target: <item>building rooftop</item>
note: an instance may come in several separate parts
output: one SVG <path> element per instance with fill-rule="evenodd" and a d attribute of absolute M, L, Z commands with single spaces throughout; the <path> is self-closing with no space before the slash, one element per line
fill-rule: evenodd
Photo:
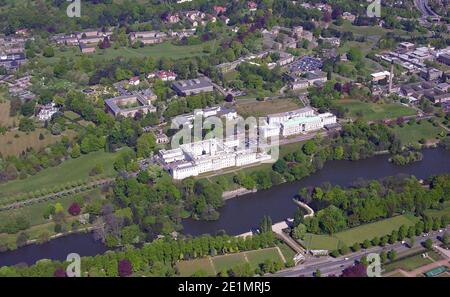
<path fill-rule="evenodd" d="M 177 81 L 173 83 L 173 86 L 177 89 L 183 92 L 186 91 L 194 89 L 205 88 L 213 86 L 209 79 L 205 77 L 200 77 L 195 79 Z"/>

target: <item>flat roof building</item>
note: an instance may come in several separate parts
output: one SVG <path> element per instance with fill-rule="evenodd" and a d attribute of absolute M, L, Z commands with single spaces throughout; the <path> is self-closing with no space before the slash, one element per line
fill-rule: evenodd
<path fill-rule="evenodd" d="M 177 81 L 172 84 L 172 88 L 176 91 L 178 95 L 183 96 L 188 96 L 198 94 L 204 92 L 212 92 L 214 89 L 213 85 L 209 79 L 205 77 L 199 77 L 199 78 L 187 80 Z"/>
<path fill-rule="evenodd" d="M 105 104 L 109 112 L 111 112 L 114 116 L 118 116 L 133 117 L 140 112 L 144 114 L 151 112 L 156 112 L 156 108 L 152 105 L 150 100 L 144 96 L 140 94 L 134 94 L 132 95 L 126 95 L 113 98 L 105 100 Z"/>

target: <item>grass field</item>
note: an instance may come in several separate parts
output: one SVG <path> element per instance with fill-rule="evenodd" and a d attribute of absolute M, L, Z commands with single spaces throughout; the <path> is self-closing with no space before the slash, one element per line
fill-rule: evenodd
<path fill-rule="evenodd" d="M 9 113 L 10 111 L 10 101 L 6 100 L 3 102 L 2 103 L 1 93 L 0 96 L 0 126 L 3 127 L 12 127 L 15 121 L 18 126 L 19 121 L 14 117 L 10 117 Z"/>
<path fill-rule="evenodd" d="M 65 184 L 72 182 L 88 179 L 90 170 L 98 164 L 104 165 L 104 175 L 110 175 L 114 173 L 113 164 L 116 155 L 111 153 L 99 152 L 95 152 L 90 154 L 81 156 L 80 158 L 67 160 L 57 167 L 50 168 L 43 170 L 35 175 L 22 180 L 17 180 L 2 184 L 0 184 L 0 198 L 34 191 L 44 188 L 51 188 L 57 185 Z"/>
<path fill-rule="evenodd" d="M 0 224 L 8 221 L 15 217 L 20 216 L 26 217 L 32 226 L 46 223 L 49 221 L 43 217 L 44 212 L 46 208 L 49 204 L 61 203 L 64 209 L 69 209 L 68 208 L 75 200 L 78 195 L 82 197 L 88 197 L 97 198 L 101 196 L 99 188 L 94 190 L 90 191 L 76 195 L 66 196 L 53 201 L 42 202 L 27 206 L 22 207 L 18 209 L 9 210 L 0 212 Z"/>
<path fill-rule="evenodd" d="M 444 204 L 444 208 L 442 209 L 430 209 L 425 211 L 425 213 L 427 216 L 436 217 L 441 217 L 444 215 L 450 215 L 450 201 L 445 201 Z"/>
<path fill-rule="evenodd" d="M 0 136 L 0 153 L 4 156 L 17 156 L 29 148 L 34 148 L 36 151 L 50 144 L 57 143 L 55 142 L 60 141 L 64 134 L 70 138 L 73 138 L 75 132 L 67 130 L 61 135 L 56 136 L 51 134 L 47 129 L 39 128 L 34 131 L 26 133 L 19 131 L 10 131 Z M 44 139 L 40 141 L 39 136 L 41 133 L 44 135 Z M 17 134 L 20 137 L 16 137 Z"/>
<path fill-rule="evenodd" d="M 384 268 L 385 272 L 389 272 L 394 270 L 397 269 L 401 269 L 407 271 L 411 271 L 416 269 L 422 266 L 432 263 L 433 261 L 428 258 L 423 258 L 421 254 L 417 254 L 419 255 L 416 255 L 397 260 L 384 266 Z"/>
<path fill-rule="evenodd" d="M 298 99 L 276 99 L 272 101 L 267 101 L 246 103 L 237 101 L 237 112 L 244 117 L 252 116 L 257 117 L 265 116 L 269 114 L 276 113 L 284 112 L 294 110 L 302 107 L 303 106 Z"/>
<path fill-rule="evenodd" d="M 190 276 L 201 270 L 205 272 L 210 276 L 214 276 L 222 271 L 231 269 L 237 265 L 240 265 L 244 263 L 249 263 L 251 267 L 256 268 L 267 260 L 283 261 L 277 248 L 270 248 L 250 251 L 232 254 L 193 260 L 187 261 L 181 261 L 176 264 L 181 276 Z"/>
<path fill-rule="evenodd" d="M 277 243 L 278 248 L 279 248 L 283 255 L 286 260 L 291 259 L 293 259 L 296 254 L 296 252 L 285 243 L 284 242 L 281 242 Z"/>
<path fill-rule="evenodd" d="M 416 111 L 413 109 L 403 105 L 394 103 L 383 103 L 383 104 L 363 102 L 354 100 L 342 100 L 337 102 L 337 105 L 348 109 L 348 116 L 355 119 L 357 118 L 361 118 L 367 121 L 376 121 L 386 119 L 394 119 L 403 116 L 408 116 L 416 114 Z"/>
<path fill-rule="evenodd" d="M 330 251 L 338 249 L 339 244 L 339 240 L 337 238 L 327 235 L 320 235 L 307 233 L 305 237 L 302 244 L 307 249 L 329 250 Z"/>
<path fill-rule="evenodd" d="M 182 46 L 174 45 L 170 42 L 166 42 L 135 49 L 126 47 L 117 49 L 111 48 L 103 50 L 98 49 L 94 54 L 90 54 L 89 56 L 95 58 L 113 59 L 117 57 L 136 57 L 140 58 L 151 57 L 158 59 L 163 57 L 167 58 L 178 59 L 206 55 L 203 51 L 204 45 L 210 45 L 213 50 L 216 45 L 216 41 L 209 41 L 196 45 L 190 45 Z M 70 48 L 64 51 L 55 51 L 55 56 L 51 58 L 45 58 L 48 63 L 57 62 L 62 57 L 70 57 L 74 55 L 74 53 L 79 56 L 82 55 L 78 48 Z"/>
<path fill-rule="evenodd" d="M 217 273 L 212 263 L 210 258 L 209 257 L 207 258 L 199 259 L 187 261 L 182 261 L 177 263 L 177 267 L 179 272 L 181 276 L 191 276 L 198 271 L 202 271 L 206 272 L 208 276 L 215 276 Z"/>
<path fill-rule="evenodd" d="M 309 234 L 305 237 L 304 244 L 307 249 L 322 249 L 333 250 L 338 248 L 340 242 L 344 243 L 345 245 L 350 246 L 356 243 L 361 243 L 367 239 L 371 240 L 375 237 L 380 237 L 389 234 L 394 230 L 399 229 L 401 225 L 412 226 L 418 219 L 411 215 L 400 215 L 372 223 L 363 225 L 337 233 L 332 236 L 326 235 L 321 235 Z"/>
<path fill-rule="evenodd" d="M 435 140 L 438 135 L 443 130 L 440 126 L 436 127 L 432 124 L 426 120 L 422 120 L 420 124 L 418 124 L 413 120 L 412 124 L 406 123 L 402 126 L 404 127 L 396 126 L 392 129 L 398 138 L 399 138 L 403 145 L 412 144 L 416 144 L 420 142 L 418 141 L 422 139 L 431 140 Z"/>

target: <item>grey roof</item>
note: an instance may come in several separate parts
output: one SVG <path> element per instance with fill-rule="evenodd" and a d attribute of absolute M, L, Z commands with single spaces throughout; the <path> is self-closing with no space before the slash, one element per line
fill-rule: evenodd
<path fill-rule="evenodd" d="M 134 98 L 142 105 L 140 106 L 150 106 L 146 101 L 144 97 L 143 96 L 139 94 L 134 94 L 136 95 L 126 95 L 113 98 L 112 98 L 105 100 L 105 104 L 115 113 L 119 113 L 118 112 L 123 109 L 119 107 L 117 103 L 121 100 L 125 99 Z"/>
<path fill-rule="evenodd" d="M 213 86 L 209 79 L 205 77 L 199 77 L 199 78 L 187 80 L 183 80 L 177 81 L 172 84 L 173 87 L 182 92 L 192 90 L 211 87 Z"/>

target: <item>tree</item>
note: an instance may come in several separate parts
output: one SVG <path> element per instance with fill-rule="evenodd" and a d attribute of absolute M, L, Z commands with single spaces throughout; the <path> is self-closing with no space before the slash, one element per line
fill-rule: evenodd
<path fill-rule="evenodd" d="M 132 275 L 133 271 L 132 265 L 130 261 L 126 259 L 125 259 L 118 261 L 118 273 L 120 277 L 127 277 L 131 275 Z"/>
<path fill-rule="evenodd" d="M 306 233 L 307 229 L 305 225 L 304 224 L 300 224 L 294 228 L 293 231 L 293 237 L 296 239 L 303 239 Z"/>
<path fill-rule="evenodd" d="M 315 277 L 321 277 L 321 273 L 320 269 L 316 269 L 316 270 L 314 274 Z"/>
<path fill-rule="evenodd" d="M 28 233 L 24 232 L 20 232 L 17 236 L 16 240 L 16 244 L 18 248 L 25 246 L 27 244 L 29 237 Z"/>
<path fill-rule="evenodd" d="M 433 245 L 433 241 L 429 238 L 423 243 L 423 245 L 427 250 L 431 250 Z"/>
<path fill-rule="evenodd" d="M 409 241 L 409 244 L 408 244 L 410 248 L 414 247 L 415 243 L 415 237 L 411 237 Z"/>
<path fill-rule="evenodd" d="M 385 263 L 387 260 L 387 253 L 384 251 L 383 250 L 380 254 L 380 259 L 381 263 Z"/>
<path fill-rule="evenodd" d="M 23 132 L 27 132 L 34 131 L 35 129 L 34 121 L 32 119 L 26 118 L 22 118 L 19 123 L 19 130 Z"/>
<path fill-rule="evenodd" d="M 390 261 L 394 261 L 397 257 L 397 252 L 394 250 L 390 250 L 387 255 Z"/>
<path fill-rule="evenodd" d="M 447 246 L 449 245 L 449 236 L 448 232 L 445 232 L 442 237 L 441 240 L 444 245 Z"/>
<path fill-rule="evenodd" d="M 342 277 L 367 277 L 367 270 L 366 266 L 361 263 L 358 263 L 354 265 L 343 270 L 342 275 Z"/>
<path fill-rule="evenodd" d="M 156 145 L 156 141 L 155 136 L 151 133 L 146 133 L 144 134 L 138 138 L 137 143 L 137 157 L 141 158 L 145 158 L 150 156 L 152 153 Z"/>
<path fill-rule="evenodd" d="M 81 154 L 80 147 L 78 144 L 79 143 L 75 143 L 72 148 L 71 154 L 69 155 L 73 158 L 77 158 L 80 157 Z"/>
<path fill-rule="evenodd" d="M 260 224 L 260 229 L 261 233 L 271 232 L 272 230 L 272 221 L 270 217 L 271 216 L 264 216 Z"/>
<path fill-rule="evenodd" d="M 365 241 L 364 239 L 363 246 L 366 250 L 367 249 L 370 247 L 371 247 L 371 242 L 370 241 L 366 239 Z"/>
<path fill-rule="evenodd" d="M 80 214 L 81 212 L 81 208 L 79 204 L 75 202 L 71 204 L 68 210 L 68 211 L 72 216 L 76 216 Z"/>
<path fill-rule="evenodd" d="M 43 52 L 43 56 L 46 57 L 53 57 L 55 55 L 53 47 L 49 46 L 48 46 L 44 48 Z"/>
<path fill-rule="evenodd" d="M 312 140 L 308 140 L 303 146 L 303 150 L 305 154 L 310 155 L 314 154 L 316 152 L 317 148 L 317 147 L 314 141 Z"/>
<path fill-rule="evenodd" d="M 355 253 L 356 252 L 360 251 L 360 247 L 361 248 L 359 243 L 355 242 L 352 247 L 352 249 Z"/>

